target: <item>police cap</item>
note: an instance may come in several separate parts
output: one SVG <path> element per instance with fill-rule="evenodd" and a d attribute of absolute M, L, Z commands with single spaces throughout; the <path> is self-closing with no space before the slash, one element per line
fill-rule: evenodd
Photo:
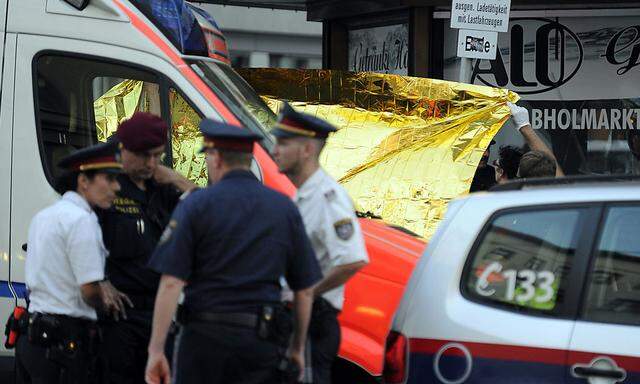
<path fill-rule="evenodd" d="M 142 112 L 136 112 L 128 119 L 123 121 L 118 127 L 116 134 L 117 138 L 125 149 L 135 152 L 143 152 L 166 144 L 167 138 L 168 127 L 163 119 L 153 114 Z"/>
<path fill-rule="evenodd" d="M 326 121 L 311 115 L 295 111 L 288 103 L 285 103 L 283 108 L 279 116 L 278 121 L 271 132 L 275 136 L 280 138 L 293 137 L 305 137 L 323 139 L 327 138 L 330 133 L 338 130 L 335 127 Z"/>
<path fill-rule="evenodd" d="M 101 172 L 116 173 L 121 172 L 122 168 L 117 142 L 111 141 L 95 145 L 75 151 L 69 155 L 60 160 L 58 164 L 59 167 L 68 171 L 80 171 L 80 172 L 93 170 Z"/>
<path fill-rule="evenodd" d="M 204 138 L 203 146 L 201 152 L 211 148 L 241 152 L 252 153 L 254 142 L 262 140 L 260 136 L 245 129 L 209 119 L 203 119 L 199 126 Z"/>

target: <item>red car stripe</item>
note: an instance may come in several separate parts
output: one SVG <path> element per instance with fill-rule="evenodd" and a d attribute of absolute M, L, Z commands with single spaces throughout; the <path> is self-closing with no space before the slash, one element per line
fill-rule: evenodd
<path fill-rule="evenodd" d="M 640 357 L 636 357 L 590 352 L 578 352 L 556 349 L 497 344 L 480 343 L 450 340 L 428 339 L 414 339 L 410 339 L 410 353 L 436 354 L 445 345 L 449 343 L 458 343 L 464 345 L 474 358 L 483 358 L 510 361 L 519 361 L 559 365 L 588 364 L 597 356 L 607 356 L 614 360 L 618 366 L 632 372 L 640 372 Z M 444 356 L 464 356 L 458 348 L 451 348 L 444 352 Z"/>

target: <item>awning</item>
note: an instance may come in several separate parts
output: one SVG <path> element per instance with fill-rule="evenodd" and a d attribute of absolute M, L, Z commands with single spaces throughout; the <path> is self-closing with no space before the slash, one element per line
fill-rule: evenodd
<path fill-rule="evenodd" d="M 200 3 L 217 4 L 235 6 L 255 7 L 264 8 L 283 9 L 305 11 L 307 4 L 307 0 L 235 0 L 191 0 L 192 3 Z"/>

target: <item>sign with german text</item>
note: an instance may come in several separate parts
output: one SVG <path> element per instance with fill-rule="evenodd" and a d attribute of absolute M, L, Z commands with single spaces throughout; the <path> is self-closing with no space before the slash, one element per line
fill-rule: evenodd
<path fill-rule="evenodd" d="M 451 21 L 450 28 L 502 32 L 507 32 L 509 23 L 510 4 L 511 0 L 452 0 Z"/>
<path fill-rule="evenodd" d="M 496 58 L 498 34 L 497 32 L 487 31 L 480 31 L 460 29 L 458 35 L 457 56 L 461 57 L 492 60 Z"/>
<path fill-rule="evenodd" d="M 348 70 L 356 72 L 375 72 L 389 74 L 408 75 L 408 57 L 409 53 L 408 36 L 408 24 L 399 24 L 378 27 L 350 30 L 348 38 Z"/>

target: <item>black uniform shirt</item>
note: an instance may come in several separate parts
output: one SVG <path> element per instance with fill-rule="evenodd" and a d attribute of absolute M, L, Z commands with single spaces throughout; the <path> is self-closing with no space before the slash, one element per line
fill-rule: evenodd
<path fill-rule="evenodd" d="M 111 208 L 107 210 L 97 210 L 98 217 L 102 228 L 105 246 L 110 251 L 106 261 L 106 275 L 116 288 L 132 296 L 144 296 L 153 298 L 157 290 L 160 275 L 147 267 L 148 261 L 179 200 L 180 193 L 174 186 L 158 184 L 152 180 L 146 182 L 146 191 L 139 189 L 128 176 L 123 174 L 118 177 L 121 188 L 115 201 Z"/>
<path fill-rule="evenodd" d="M 283 275 L 293 291 L 310 287 L 320 279 L 321 273 L 298 210 L 289 198 L 262 185 L 249 171 L 230 171 L 214 186 L 193 192 L 179 204 L 150 262 L 150 266 L 159 273 L 170 275 L 186 281 L 184 306 L 191 312 L 217 312 L 250 311 L 262 304 L 280 302 L 280 279 Z"/>

